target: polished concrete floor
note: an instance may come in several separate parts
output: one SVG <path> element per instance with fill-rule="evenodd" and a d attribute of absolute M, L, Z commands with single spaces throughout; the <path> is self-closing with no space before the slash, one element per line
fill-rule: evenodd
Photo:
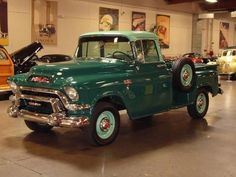
<path fill-rule="evenodd" d="M 6 113 L 6 109 L 10 103 L 9 101 L 0 101 L 0 177 L 89 177 L 196 177 L 236 177 L 236 81 L 232 82 L 222 81 L 222 87 L 225 93 L 216 97 L 210 99 L 210 105 L 208 113 L 204 120 L 191 120 L 187 113 L 185 108 L 176 110 L 161 114 L 156 115 L 151 119 L 131 122 L 124 112 L 121 116 L 121 129 L 117 139 L 112 145 L 101 147 L 94 147 L 89 145 L 86 140 L 81 131 L 76 129 L 55 129 L 51 134 L 42 134 L 32 133 L 24 124 L 23 120 L 19 119 L 10 119 Z"/>

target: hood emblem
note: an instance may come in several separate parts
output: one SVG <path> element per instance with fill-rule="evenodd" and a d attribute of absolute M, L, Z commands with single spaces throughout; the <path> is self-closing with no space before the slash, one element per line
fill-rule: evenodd
<path fill-rule="evenodd" d="M 134 82 L 131 81 L 133 80 L 127 79 L 123 81 L 124 85 L 125 85 L 127 90 L 129 90 L 130 85 Z"/>
<path fill-rule="evenodd" d="M 38 107 L 42 105 L 40 103 L 32 102 L 28 102 L 28 105 L 33 106 L 38 106 Z"/>
<path fill-rule="evenodd" d="M 31 81 L 34 82 L 45 83 L 49 83 L 49 79 L 46 77 L 39 76 L 35 76 L 31 78 Z"/>

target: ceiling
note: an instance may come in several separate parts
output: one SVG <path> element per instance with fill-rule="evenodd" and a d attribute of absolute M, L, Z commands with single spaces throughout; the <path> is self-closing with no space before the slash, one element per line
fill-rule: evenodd
<path fill-rule="evenodd" d="M 199 4 L 201 10 L 211 12 L 222 11 L 227 11 L 231 12 L 232 11 L 236 11 L 236 0 L 218 0 L 218 2 L 216 3 L 209 3 L 204 1 L 206 0 L 165 0 L 168 4 L 172 4 L 172 5 L 176 4 L 187 3 L 194 3 L 192 2 Z"/>

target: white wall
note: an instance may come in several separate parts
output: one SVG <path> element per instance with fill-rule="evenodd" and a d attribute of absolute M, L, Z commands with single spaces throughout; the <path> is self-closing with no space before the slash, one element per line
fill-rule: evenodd
<path fill-rule="evenodd" d="M 236 32 L 235 28 L 236 22 L 235 18 L 218 18 L 217 16 L 217 19 L 207 20 L 207 19 L 199 21 L 200 25 L 201 25 L 202 39 L 202 53 L 204 53 L 209 52 L 212 47 L 213 50 L 215 55 L 221 54 L 222 49 L 219 49 L 219 42 L 220 26 L 220 22 L 224 22 L 229 23 L 229 31 L 228 35 L 229 35 L 228 41 L 227 41 L 229 46 L 235 46 L 236 44 Z M 203 51 L 206 50 L 206 52 Z"/>
<path fill-rule="evenodd" d="M 127 5 L 121 3 L 98 1 L 69 0 L 58 0 L 58 42 L 57 46 L 44 46 L 44 50 L 40 52 L 40 55 L 51 53 L 62 53 L 72 55 L 77 44 L 79 35 L 86 32 L 97 31 L 98 29 L 99 7 L 118 8 L 120 13 L 119 26 L 119 30 L 131 30 L 131 15 L 132 11 L 140 11 L 146 13 L 146 29 L 148 30 L 151 25 L 155 23 L 156 14 L 163 14 L 170 15 L 171 20 L 170 25 L 170 48 L 163 50 L 163 54 L 170 56 L 179 55 L 191 51 L 192 35 L 192 15 L 188 13 L 184 13 L 164 10 L 159 10 L 146 7 Z M 6 48 L 11 52 L 18 49 L 31 42 L 31 0 L 23 0 L 19 1 L 13 0 L 8 0 L 9 26 L 9 33 L 10 45 Z M 120 12 L 124 12 L 123 16 Z"/>
<path fill-rule="evenodd" d="M 229 23 L 229 34 L 228 45 L 231 46 L 236 45 L 234 40 L 235 36 L 235 31 L 234 26 L 236 23 L 236 22 L 233 21 L 233 18 L 232 20 L 228 19 L 229 20 L 223 19 L 217 19 L 216 21 L 216 18 L 213 22 L 213 43 L 214 41 L 213 47 L 213 51 L 217 51 L 214 53 L 218 54 L 219 53 L 220 55 L 221 51 L 219 48 L 219 32 L 220 22 L 225 22 Z"/>

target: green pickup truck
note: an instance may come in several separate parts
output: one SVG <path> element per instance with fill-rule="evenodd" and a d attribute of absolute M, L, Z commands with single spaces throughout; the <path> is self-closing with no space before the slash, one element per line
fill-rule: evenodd
<path fill-rule="evenodd" d="M 208 93 L 214 96 L 223 91 L 219 88 L 217 68 L 216 65 L 195 64 L 188 58 L 182 58 L 172 62 L 166 62 L 163 60 L 157 36 L 153 33 L 147 32 L 134 32 L 130 31 L 124 32 L 113 31 L 111 32 L 103 32 L 87 33 L 80 36 L 76 52 L 73 61 L 69 63 L 56 65 L 52 64 L 34 67 L 27 73 L 14 76 L 8 79 L 9 84 L 14 94 L 11 99 L 12 103 L 8 110 L 9 115 L 13 117 L 20 117 L 24 119 L 27 127 L 34 131 L 48 131 L 55 127 L 78 127 L 85 131 L 89 141 L 96 145 L 105 145 L 114 141 L 118 134 L 120 126 L 120 119 L 119 110 L 126 110 L 131 120 L 147 117 L 152 115 L 158 113 L 187 106 L 188 113 L 193 118 L 202 119 L 208 111 L 209 100 Z"/>

